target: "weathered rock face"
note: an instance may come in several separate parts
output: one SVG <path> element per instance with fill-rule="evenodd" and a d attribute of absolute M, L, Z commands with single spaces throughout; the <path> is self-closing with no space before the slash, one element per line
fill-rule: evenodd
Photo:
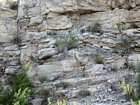
<path fill-rule="evenodd" d="M 125 9 L 131 9 L 135 8 L 135 9 L 140 5 L 139 1 L 134 2 L 130 0 L 129 2 L 125 0 L 93 0 L 95 1 L 89 0 L 57 0 L 37 1 L 33 1 L 31 0 L 30 3 L 26 3 L 29 1 L 23 0 L 19 0 L 19 5 L 18 20 L 20 20 L 18 23 L 20 32 L 22 30 L 23 32 L 28 31 L 39 31 L 52 30 L 50 29 L 56 30 L 67 29 L 71 28 L 76 25 L 81 26 L 86 25 L 92 22 L 99 20 L 99 21 L 103 28 L 116 28 L 116 23 L 125 22 L 123 23 L 140 21 L 139 18 L 139 11 L 130 11 Z M 24 20 L 25 16 L 26 18 L 28 17 L 30 21 L 31 22 L 23 25 L 22 23 L 22 27 L 28 27 L 28 29 L 26 28 L 22 28 L 21 30 L 21 25 L 20 23 L 24 21 L 26 22 L 28 20 Z M 112 12 L 111 9 L 115 9 Z"/>
<path fill-rule="evenodd" d="M 4 9 L 0 8 L 0 14 L 4 14 L 2 15 L 0 15 L 0 31 L 1 33 L 0 38 L 0 42 L 9 42 L 10 40 L 10 38 L 11 40 L 13 36 L 17 35 L 17 22 L 16 21 L 17 11 L 15 11 L 8 9 Z"/>
<path fill-rule="evenodd" d="M 9 6 L 2 2 L 2 8 L 0 8 L 0 30 L 0 82 L 3 82 L 3 75 L 6 79 L 7 76 L 12 75 L 18 72 L 21 66 L 27 64 L 30 60 L 31 64 L 27 73 L 33 85 L 36 89 L 37 93 L 43 87 L 49 89 L 57 98 L 61 95 L 69 99 L 70 103 L 76 103 L 80 105 L 84 105 L 87 101 L 89 104 L 106 105 L 119 104 L 128 105 L 122 92 L 118 83 L 119 80 L 120 82 L 123 78 L 132 79 L 133 77 L 132 83 L 135 82 L 135 75 L 131 71 L 127 69 L 128 64 L 133 63 L 137 63 L 140 57 L 140 48 L 140 29 L 137 27 L 140 27 L 140 9 L 139 11 L 140 1 L 138 0 L 70 0 L 19 0 L 19 6 L 18 11 L 9 9 Z M 60 53 L 56 45 L 56 38 L 64 39 L 61 37 L 69 34 L 68 29 L 71 29 L 74 34 L 74 36 L 78 41 L 78 46 L 71 49 L 67 49 Z M 125 24 L 126 26 L 122 33 L 120 34 L 117 28 L 117 23 Z M 39 98 L 32 101 L 33 105 L 41 105 L 43 99 Z M 87 89 L 90 93 L 90 97 L 83 97 L 82 89 Z M 71 84 L 66 90 L 63 86 L 57 85 L 62 82 L 67 82 Z M 94 58 L 93 55 L 97 55 L 98 53 L 103 59 L 102 65 L 97 63 L 100 58 Z M 91 26 L 97 22 L 100 27 L 100 30 L 95 30 L 93 26 L 91 31 Z M 22 39 L 16 39 L 15 37 L 14 43 L 9 42 L 17 33 Z M 42 84 L 39 78 L 44 76 L 48 79 L 43 82 Z M 130 40 L 131 36 L 133 43 L 124 43 Z M 63 47 L 69 43 L 64 43 L 60 46 Z M 123 43 L 122 40 L 123 38 L 126 38 Z M 132 26 L 131 23 L 135 23 L 136 24 Z M 133 48 L 130 52 L 127 51 Z M 131 76 L 132 78 L 126 78 Z M 68 44 L 71 45 L 72 43 Z"/>

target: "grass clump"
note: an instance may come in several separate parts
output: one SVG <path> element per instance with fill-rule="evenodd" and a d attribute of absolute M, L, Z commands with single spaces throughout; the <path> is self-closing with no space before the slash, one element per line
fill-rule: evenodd
<path fill-rule="evenodd" d="M 84 28 L 80 30 L 81 33 L 85 33 L 86 31 Z"/>
<path fill-rule="evenodd" d="M 118 30 L 120 34 L 124 31 L 122 30 L 125 30 L 125 24 L 122 23 L 118 23 L 117 26 Z"/>
<path fill-rule="evenodd" d="M 42 95 L 47 95 L 48 97 L 49 93 L 49 89 L 47 89 L 43 87 L 42 87 L 39 92 L 41 96 Z"/>
<path fill-rule="evenodd" d="M 69 34 L 61 38 L 57 38 L 56 41 L 56 45 L 58 52 L 62 53 L 63 52 L 67 50 L 69 50 L 73 48 L 76 48 L 78 45 L 78 41 L 80 40 L 76 39 L 76 37 L 74 33 L 70 32 Z"/>
<path fill-rule="evenodd" d="M 63 87 L 64 89 L 68 87 L 69 85 L 70 87 L 70 83 L 66 82 L 60 82 L 60 83 L 55 85 L 58 87 Z"/>
<path fill-rule="evenodd" d="M 83 89 L 82 91 L 81 89 L 80 96 L 81 96 L 85 97 L 90 95 L 90 91 L 85 89 Z"/>
<path fill-rule="evenodd" d="M 39 81 L 42 83 L 47 80 L 47 77 L 45 76 L 41 76 L 40 78 L 39 76 Z"/>
<path fill-rule="evenodd" d="M 91 25 L 89 26 L 89 30 L 93 33 L 96 32 L 100 33 L 101 31 L 101 27 L 99 23 L 100 22 L 95 22 L 91 23 Z"/>
<path fill-rule="evenodd" d="M 18 8 L 18 2 L 11 2 L 10 5 L 10 9 L 15 10 L 19 9 Z"/>
<path fill-rule="evenodd" d="M 16 37 L 15 35 L 11 41 L 12 44 L 21 45 L 21 41 L 22 43 L 21 37 L 16 35 Z"/>
<path fill-rule="evenodd" d="M 28 63 L 25 67 L 21 69 L 20 73 L 16 75 L 12 82 L 12 88 L 7 88 L 5 91 L 2 85 L 0 85 L 0 103 L 3 103 L 0 105 L 22 105 L 29 104 L 29 100 L 30 100 L 33 94 L 31 90 L 29 89 L 30 87 L 30 83 L 26 74 L 28 68 L 30 63 Z"/>
<path fill-rule="evenodd" d="M 95 55 L 92 56 L 92 57 L 97 64 L 103 64 L 103 60 L 105 59 L 98 54 Z"/>
<path fill-rule="evenodd" d="M 133 42 L 132 37 L 128 37 L 130 38 L 122 38 L 120 43 L 119 43 L 121 51 L 121 55 L 122 57 L 127 54 L 130 54 L 132 50 L 131 45 Z"/>
<path fill-rule="evenodd" d="M 118 70 L 118 66 L 116 65 L 111 65 L 110 70 L 111 71 L 117 71 Z"/>

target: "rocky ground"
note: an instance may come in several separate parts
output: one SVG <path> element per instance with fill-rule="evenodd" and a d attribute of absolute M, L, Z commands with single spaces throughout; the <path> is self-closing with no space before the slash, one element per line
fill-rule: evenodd
<path fill-rule="evenodd" d="M 54 100 L 53 98 L 58 99 L 67 99 L 69 103 L 75 103 L 79 105 L 84 105 L 87 103 L 91 105 L 129 105 L 131 104 L 125 96 L 119 83 L 121 82 L 123 78 L 129 83 L 134 85 L 136 81 L 137 76 L 133 71 L 129 69 L 129 65 L 131 62 L 136 63 L 140 55 L 135 51 L 128 54 L 127 52 L 122 58 L 121 48 L 114 49 L 116 45 L 121 42 L 121 39 L 118 39 L 119 33 L 113 34 L 115 32 L 110 32 L 108 33 L 104 32 L 100 35 L 99 33 L 95 33 L 91 34 L 91 32 L 76 34 L 79 39 L 79 43 L 78 48 L 75 48 L 62 53 L 58 53 L 52 56 L 51 58 L 43 60 L 40 65 L 37 60 L 36 67 L 32 66 L 28 73 L 33 80 L 35 86 L 38 92 L 42 87 L 50 90 L 50 96 Z M 103 58 L 103 62 L 99 65 L 92 56 L 98 54 Z M 130 46 L 133 47 L 138 46 L 138 40 L 133 40 Z M 131 32 L 138 32 L 138 29 L 129 29 L 123 32 L 129 33 Z M 45 75 L 47 79 L 40 83 L 39 77 Z M 139 37 L 135 33 L 132 38 Z M 48 52 L 43 56 L 45 57 L 47 56 Z M 128 38 L 126 35 L 122 38 Z M 33 71 L 36 69 L 37 71 Z M 122 46 L 125 47 L 127 46 Z"/>

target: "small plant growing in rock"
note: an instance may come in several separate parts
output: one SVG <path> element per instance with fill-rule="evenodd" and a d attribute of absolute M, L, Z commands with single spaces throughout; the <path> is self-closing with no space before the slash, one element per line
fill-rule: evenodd
<path fill-rule="evenodd" d="M 39 76 L 39 81 L 43 83 L 43 82 L 47 80 L 47 77 L 45 76 L 41 76 L 40 78 Z"/>
<path fill-rule="evenodd" d="M 22 45 L 21 44 L 22 41 L 20 36 L 16 36 L 12 38 L 14 39 L 11 40 L 11 43 L 18 45 Z"/>
<path fill-rule="evenodd" d="M 140 93 L 139 95 L 140 91 L 140 64 L 138 61 L 137 64 L 133 65 L 135 64 L 130 64 L 129 67 L 131 69 L 135 72 L 136 72 L 137 78 L 137 83 L 138 83 L 137 87 L 132 87 L 130 84 L 126 84 L 124 78 L 121 83 L 120 83 L 122 87 L 125 94 L 126 94 L 127 98 L 131 100 L 132 105 L 139 105 L 140 99 Z"/>
<path fill-rule="evenodd" d="M 124 78 L 120 84 L 122 86 L 123 90 L 124 93 L 130 95 L 132 93 L 132 89 L 133 89 L 131 85 L 130 84 L 126 84 Z"/>
<path fill-rule="evenodd" d="M 121 56 L 124 57 L 126 53 L 126 51 L 124 50 L 121 51 Z"/>
<path fill-rule="evenodd" d="M 95 55 L 92 56 L 92 57 L 97 64 L 103 64 L 103 60 L 105 59 L 98 54 Z"/>
<path fill-rule="evenodd" d="M 49 93 L 49 89 L 47 89 L 43 87 L 42 87 L 39 92 L 41 96 L 42 95 L 47 95 L 48 97 Z"/>
<path fill-rule="evenodd" d="M 76 48 L 78 45 L 78 39 L 76 39 L 76 35 L 75 37 L 74 33 L 70 32 L 69 34 L 61 38 L 57 38 L 56 41 L 56 45 L 58 52 L 62 53 L 63 52 L 67 50 L 69 50 L 73 48 Z"/>
<path fill-rule="evenodd" d="M 10 5 L 10 9 L 15 10 L 19 9 L 18 8 L 18 2 L 11 2 Z"/>
<path fill-rule="evenodd" d="M 27 70 L 29 67 L 30 63 L 28 63 L 28 64 L 24 66 L 21 70 L 19 74 L 16 75 L 12 82 L 12 88 L 7 88 L 6 90 L 2 89 L 4 88 L 0 86 L 0 103 L 2 103 L 2 105 L 20 105 L 29 104 L 29 101 L 33 95 L 32 91 L 28 88 L 30 88 L 30 83 L 29 81 L 26 72 L 27 74 Z"/>
<path fill-rule="evenodd" d="M 67 100 L 63 99 L 64 100 L 59 100 L 58 98 L 57 103 L 56 105 L 67 105 L 67 103 L 68 105 Z M 51 100 L 50 102 L 50 98 L 48 98 L 47 102 L 48 100 L 48 105 L 52 105 Z"/>
<path fill-rule="evenodd" d="M 122 38 L 120 43 L 118 44 L 120 44 L 121 54 L 122 57 L 127 54 L 130 54 L 131 52 L 131 46 L 132 42 L 133 42 L 131 37 L 129 38 Z"/>
<path fill-rule="evenodd" d="M 135 71 L 135 65 L 132 63 L 131 62 L 128 66 L 128 68 L 134 71 Z"/>
<path fill-rule="evenodd" d="M 10 104 L 12 101 L 11 97 L 12 98 L 13 97 L 12 92 L 10 89 L 11 88 L 3 89 L 5 88 L 1 85 L 3 84 L 0 84 L 0 102 L 1 104 L 0 105 L 8 105 L 6 104 L 12 105 Z"/>
<path fill-rule="evenodd" d="M 132 69 L 137 75 L 138 88 L 140 91 L 140 62 L 136 62 L 138 63 L 134 65 L 133 63 L 131 66 Z"/>
<path fill-rule="evenodd" d="M 118 30 L 120 34 L 124 31 L 122 30 L 125 30 L 125 24 L 122 23 L 118 23 L 117 26 Z"/>
<path fill-rule="evenodd" d="M 117 71 L 118 70 L 118 66 L 116 65 L 111 65 L 110 70 L 111 71 Z"/>
<path fill-rule="evenodd" d="M 83 89 L 82 91 L 81 89 L 80 96 L 81 96 L 85 97 L 90 95 L 90 91 L 85 89 Z"/>
<path fill-rule="evenodd" d="M 133 101 L 131 98 L 130 102 L 131 100 L 131 105 L 140 105 L 140 101 L 139 99 L 138 103 Z"/>
<path fill-rule="evenodd" d="M 70 87 L 70 83 L 66 82 L 60 82 L 60 83 L 55 85 L 58 87 L 63 87 L 64 89 L 68 87 L 69 85 Z"/>
<path fill-rule="evenodd" d="M 80 30 L 81 33 L 85 33 L 86 31 L 84 28 Z"/>
<path fill-rule="evenodd" d="M 93 33 L 93 32 L 97 32 L 100 33 L 101 32 L 101 28 L 99 22 L 94 22 L 89 26 L 89 30 Z"/>
<path fill-rule="evenodd" d="M 25 105 L 26 103 L 26 98 L 27 100 L 30 96 L 31 90 L 27 88 L 26 88 L 22 91 L 21 89 L 17 90 L 19 91 L 14 93 L 14 98 L 13 105 Z"/>

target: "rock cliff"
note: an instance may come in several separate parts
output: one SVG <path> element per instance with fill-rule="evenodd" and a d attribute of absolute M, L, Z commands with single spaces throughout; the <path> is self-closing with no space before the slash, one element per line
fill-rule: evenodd
<path fill-rule="evenodd" d="M 61 98 L 67 98 L 70 103 L 76 103 L 76 105 L 83 105 L 88 102 L 91 105 L 130 105 L 130 102 L 125 97 L 118 82 L 124 78 L 133 84 L 136 79 L 136 75 L 130 70 L 128 70 L 130 62 L 136 64 L 140 59 L 140 39 L 140 0 L 18 0 L 18 10 L 10 10 L 10 0 L 6 2 L 0 0 L 0 38 L 0 81 L 4 84 L 6 84 L 9 78 L 20 70 L 21 66 L 30 61 L 32 62 L 28 71 L 28 75 L 37 94 L 42 87 L 50 90 L 50 97 Z M 42 98 L 37 98 L 32 101 L 32 105 L 45 105 L 46 101 Z M 69 83 L 69 86 L 65 88 L 59 83 Z M 45 76 L 47 79 L 42 83 L 39 78 Z M 87 90 L 89 93 L 86 97 L 83 90 Z M 101 59 L 96 57 L 101 57 L 102 62 L 95 61 Z M 72 34 L 72 37 L 66 37 Z M 60 44 L 60 47 L 56 46 Z M 68 42 L 69 40 L 73 43 Z"/>

